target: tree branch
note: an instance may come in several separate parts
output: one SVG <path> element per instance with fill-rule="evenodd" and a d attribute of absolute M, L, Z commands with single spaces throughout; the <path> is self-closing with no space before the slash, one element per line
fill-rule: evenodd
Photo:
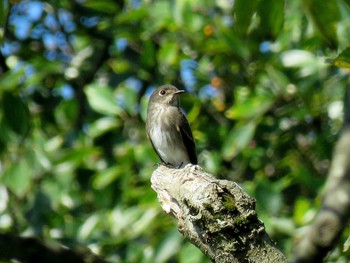
<path fill-rule="evenodd" d="M 284 255 L 278 250 L 265 231 L 263 222 L 258 219 L 255 209 L 255 200 L 247 195 L 236 183 L 229 181 L 216 179 L 211 175 L 202 171 L 201 167 L 194 165 L 188 165 L 182 169 L 172 169 L 165 166 L 160 166 L 154 171 L 151 179 L 152 187 L 158 194 L 158 198 L 164 211 L 171 214 L 177 218 L 179 231 L 213 261 L 222 263 L 229 262 L 260 262 L 286 262 Z"/>
<path fill-rule="evenodd" d="M 336 144 L 327 180 L 321 208 L 319 212 L 314 219 L 307 233 L 296 247 L 293 261 L 294 263 L 311 262 L 321 262 L 322 260 L 333 247 L 336 242 L 339 238 L 343 230 L 347 225 L 350 215 L 350 86 L 346 92 L 344 102 L 344 128 Z"/>

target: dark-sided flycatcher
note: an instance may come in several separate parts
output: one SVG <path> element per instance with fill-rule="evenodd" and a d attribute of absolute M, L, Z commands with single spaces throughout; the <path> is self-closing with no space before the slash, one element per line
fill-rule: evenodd
<path fill-rule="evenodd" d="M 187 163 L 197 164 L 196 149 L 191 129 L 185 116 L 179 108 L 179 95 L 184 92 L 171 85 L 163 85 L 154 91 L 150 98 L 148 106 L 146 127 L 148 136 L 155 151 L 163 163 L 178 168 L 184 167 Z"/>

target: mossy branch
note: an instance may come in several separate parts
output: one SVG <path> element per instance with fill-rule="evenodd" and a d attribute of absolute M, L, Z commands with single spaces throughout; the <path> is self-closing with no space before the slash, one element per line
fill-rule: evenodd
<path fill-rule="evenodd" d="M 264 223 L 259 219 L 255 210 L 255 200 L 245 193 L 236 183 L 229 181 L 216 179 L 211 175 L 204 172 L 198 165 L 188 165 L 182 169 L 172 169 L 165 166 L 159 166 L 153 173 L 151 180 L 153 189 L 157 192 L 159 200 L 164 211 L 176 217 L 178 221 L 178 228 L 180 232 L 214 262 L 218 262 L 222 263 L 229 262 L 286 262 L 284 255 L 278 250 L 265 231 Z"/>

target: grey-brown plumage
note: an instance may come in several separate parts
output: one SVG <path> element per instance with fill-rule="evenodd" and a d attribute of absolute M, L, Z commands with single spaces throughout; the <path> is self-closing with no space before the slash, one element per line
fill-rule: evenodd
<path fill-rule="evenodd" d="M 185 116 L 179 108 L 179 95 L 184 92 L 171 85 L 163 85 L 154 91 L 150 98 L 148 106 L 146 127 L 148 136 L 155 151 L 164 164 L 171 165 L 177 168 L 184 167 L 187 163 L 197 164 L 196 149 L 191 129 Z"/>

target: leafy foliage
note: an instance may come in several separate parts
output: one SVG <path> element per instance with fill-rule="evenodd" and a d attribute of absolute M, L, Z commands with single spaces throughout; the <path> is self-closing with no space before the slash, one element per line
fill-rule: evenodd
<path fill-rule="evenodd" d="M 7 25 L 0 58 L 0 126 L 0 230 L 52 239 L 70 246 L 84 245 L 113 262 L 205 262 L 205 257 L 177 233 L 175 222 L 163 213 L 150 186 L 149 179 L 157 159 L 146 137 L 144 129 L 147 101 L 152 90 L 160 84 L 172 83 L 191 92 L 183 97 L 182 103 L 192 127 L 198 150 L 200 164 L 208 171 L 220 177 L 237 181 L 257 200 L 259 213 L 272 237 L 288 256 L 294 239 L 303 232 L 303 226 L 311 220 L 318 207 L 318 196 L 325 180 L 334 143 L 342 124 L 343 93 L 348 82 L 348 71 L 325 64 L 325 59 L 332 59 L 332 65 L 349 68 L 349 1 L 308 0 L 304 1 L 188 1 L 114 1 L 110 0 L 62 1 L 24 1 L 13 4 L 6 22 L 7 1 L 3 1 L 0 10 L 0 22 Z M 340 247 L 329 259 L 349 260 L 349 251 Z"/>

